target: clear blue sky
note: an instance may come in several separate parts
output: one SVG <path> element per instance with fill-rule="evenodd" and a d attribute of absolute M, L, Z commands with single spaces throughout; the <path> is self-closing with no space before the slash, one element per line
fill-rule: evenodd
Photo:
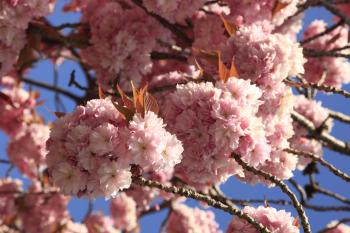
<path fill-rule="evenodd" d="M 233 178 L 221 187 L 229 197 L 240 199 L 259 198 L 275 199 L 280 198 L 288 198 L 276 188 L 269 189 L 261 185 L 253 186 L 243 184 Z M 347 217 L 346 212 L 327 212 L 325 213 L 306 210 L 307 215 L 309 216 L 313 231 L 319 230 L 332 220 Z M 343 181 L 332 175 L 326 170 L 321 167 L 321 174 L 316 177 L 321 182 L 321 186 L 338 192 L 350 198 L 350 192 Z M 82 94 L 79 90 L 67 86 L 71 71 L 75 70 L 80 83 L 84 83 L 81 71 L 77 65 L 72 62 L 66 61 L 59 67 L 59 85 L 78 94 Z M 53 83 L 53 66 L 51 62 L 47 61 L 43 61 L 35 65 L 37 66 L 27 76 L 37 80 L 46 81 L 44 82 Z M 68 0 L 59 0 L 54 13 L 48 17 L 53 24 L 57 25 L 68 22 L 78 22 L 80 15 L 75 13 L 62 13 L 61 8 Z M 145 232 L 150 233 L 159 231 L 159 227 L 167 212 L 163 211 L 146 217 L 141 220 L 141 232 Z M 350 115 L 350 109 L 348 104 L 344 98 L 340 96 L 318 95 L 320 99 L 324 101 L 324 105 L 332 109 L 343 112 Z M 52 93 L 41 89 L 41 98 L 45 100 L 45 105 L 39 108 L 39 112 L 48 121 L 52 121 L 56 118 L 47 110 L 55 110 Z M 84 215 L 87 208 L 87 200 L 81 199 L 73 199 L 69 205 L 69 209 L 75 220 L 80 221 Z M 348 159 L 342 155 L 326 150 L 325 155 L 326 160 L 333 162 L 339 168 L 350 174 L 350 164 Z M 307 12 L 306 20 L 304 20 L 304 26 L 307 26 L 314 18 L 321 18 L 329 22 L 332 16 L 323 9 L 312 9 Z M 345 141 L 349 141 L 350 136 L 349 132 L 350 126 L 336 123 L 332 133 L 338 137 Z M 222 229 L 225 231 L 231 216 L 215 209 L 216 217 Z M 319 195 L 310 203 L 329 205 L 337 205 L 342 204 Z M 0 158 L 6 158 L 6 151 L 7 139 L 5 135 L 0 132 Z M 98 199 L 95 203 L 94 210 L 102 210 L 108 214 L 108 202 L 103 199 Z M 72 111 L 74 107 L 73 103 L 68 99 L 62 98 L 66 106 L 68 111 Z M 295 172 L 295 177 L 303 184 L 308 181 L 299 172 Z M 0 175 L 3 176 L 8 166 L 0 165 Z M 11 174 L 15 177 L 19 177 L 18 171 L 14 170 Z M 287 210 L 292 211 L 294 216 L 298 216 L 292 208 L 286 208 Z M 188 201 L 189 205 L 196 205 L 195 201 Z M 344 88 L 350 90 L 349 85 Z M 285 208 L 283 207 L 277 206 L 277 208 Z"/>

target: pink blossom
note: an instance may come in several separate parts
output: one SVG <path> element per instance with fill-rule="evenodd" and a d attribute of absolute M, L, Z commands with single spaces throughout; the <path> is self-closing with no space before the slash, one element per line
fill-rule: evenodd
<path fill-rule="evenodd" d="M 274 25 L 281 25 L 285 19 L 294 14 L 297 10 L 297 4 L 303 2 L 303 0 L 257 0 L 247 1 L 233 0 L 229 0 L 228 3 L 230 7 L 231 12 L 230 16 L 231 16 L 233 22 L 237 25 L 249 25 L 257 22 L 266 20 L 270 22 Z M 273 10 L 275 6 L 278 2 L 281 3 L 287 3 L 287 6 L 283 8 L 275 14 L 273 14 Z"/>
<path fill-rule="evenodd" d="M 165 170 L 173 167 L 181 161 L 183 149 L 181 142 L 176 137 L 165 130 L 163 120 L 155 115 L 155 113 L 148 111 L 143 118 L 140 114 L 135 114 L 130 124 L 131 135 L 129 141 L 128 140 L 129 146 L 134 162 L 146 170 L 155 170 L 153 171 Z"/>
<path fill-rule="evenodd" d="M 291 40 L 286 36 L 276 33 L 272 35 L 264 25 L 256 24 L 249 26 L 240 28 L 236 36 L 230 38 L 230 48 L 229 53 L 232 53 L 235 64 L 238 70 L 239 77 L 245 79 L 249 79 L 260 87 L 272 91 L 275 85 L 279 83 L 288 76 L 292 76 L 304 73 L 303 65 L 305 61 L 302 51 L 299 45 Z M 251 69 L 251 67 L 255 67 L 255 69 Z"/>
<path fill-rule="evenodd" d="M 299 229 L 295 224 L 294 219 L 289 212 L 282 210 L 277 211 L 275 208 L 270 207 L 266 207 L 260 206 L 257 208 L 246 206 L 242 211 L 250 216 L 258 222 L 262 224 L 268 229 L 272 232 L 277 233 L 299 233 Z M 245 220 L 235 217 L 231 222 L 226 232 L 227 233 L 238 233 L 242 232 L 247 233 L 255 233 L 260 232 L 256 228 Z"/>
<path fill-rule="evenodd" d="M 131 231 L 137 227 L 137 223 L 136 204 L 134 200 L 130 197 L 124 193 L 121 193 L 110 201 L 110 208 L 112 219 L 114 222 L 114 226 L 118 229 L 127 231 Z"/>
<path fill-rule="evenodd" d="M 299 113 L 313 123 L 316 128 L 323 127 L 325 131 L 331 131 L 333 124 L 333 120 L 328 118 L 329 115 L 328 110 L 322 107 L 321 102 L 310 99 L 308 99 L 304 96 L 295 96 L 295 105 L 294 107 L 295 111 Z M 321 143 L 316 140 L 307 138 L 308 132 L 305 128 L 294 122 L 293 124 L 295 135 L 290 139 L 291 147 L 297 150 L 313 154 L 319 157 L 323 155 L 322 147 Z M 305 168 L 311 161 L 310 159 L 303 157 L 299 156 L 298 168 L 301 169 Z"/>
<path fill-rule="evenodd" d="M 295 150 L 313 154 L 313 155 L 317 157 L 321 157 L 323 155 L 322 144 L 316 140 L 303 137 L 299 136 L 301 137 L 294 137 L 290 140 L 291 146 L 291 148 L 295 149 Z M 299 170 L 303 170 L 312 160 L 309 158 L 304 157 L 299 155 L 298 160 L 298 168 Z"/>
<path fill-rule="evenodd" d="M 74 221 L 68 220 L 63 226 L 60 232 L 61 233 L 88 233 L 88 230 L 86 226 L 82 224 L 73 222 Z"/>
<path fill-rule="evenodd" d="M 177 22 L 180 23 L 185 24 L 185 19 L 187 18 L 191 18 L 192 15 L 204 5 L 205 1 L 203 0 L 191 0 L 187 1 L 179 0 L 168 1 L 158 0 L 144 0 L 143 3 L 147 9 L 151 12 L 161 16 L 166 19 L 170 22 L 173 23 Z"/>
<path fill-rule="evenodd" d="M 152 62 L 150 58 L 150 53 L 158 47 L 156 40 L 160 40 L 170 42 L 170 32 L 166 30 L 154 19 L 148 16 L 138 7 L 133 3 L 128 2 L 124 5 L 120 5 L 118 2 L 107 0 L 105 1 L 91 1 L 82 9 L 83 13 L 83 21 L 90 24 L 91 35 L 90 42 L 92 45 L 82 51 L 82 56 L 87 60 L 90 65 L 96 69 L 97 81 L 103 88 L 107 90 L 114 86 L 115 83 L 120 83 L 124 88 L 129 88 L 131 79 L 138 85 L 141 81 L 143 76 L 151 72 L 152 66 Z M 115 21 L 114 19 L 127 19 L 127 21 L 123 20 L 119 20 Z"/>
<path fill-rule="evenodd" d="M 51 0 L 12 0 L 10 1 L 1 1 L 0 6 L 0 80 L 2 76 L 3 76 L 8 74 L 13 68 L 13 66 L 16 62 L 18 57 L 21 50 L 26 44 L 26 30 L 29 23 L 32 19 L 48 15 L 50 12 L 50 7 L 53 1 Z"/>
<path fill-rule="evenodd" d="M 22 183 L 20 180 L 8 178 L 1 178 L 0 181 L 0 192 L 13 192 L 12 194 L 10 193 L 7 195 L 0 195 L 0 214 L 3 218 L 8 217 L 12 217 L 16 215 L 17 211 L 15 201 L 18 192 L 22 191 L 21 189 Z M 1 224 L 1 219 L 0 222 Z"/>
<path fill-rule="evenodd" d="M 306 72 L 304 77 L 308 82 L 322 84 L 329 86 L 340 87 L 344 84 L 350 82 L 348 75 L 350 71 L 350 65 L 346 58 L 336 57 L 328 57 L 324 56 L 315 58 L 309 57 L 305 67 Z M 305 44 L 304 47 L 308 49 L 312 49 L 318 51 L 328 51 L 334 49 L 343 47 L 348 45 L 348 27 L 342 26 L 337 28 L 330 33 Z M 304 38 L 306 39 L 324 31 L 327 27 L 326 23 L 320 20 L 314 20 L 304 32 Z"/>
<path fill-rule="evenodd" d="M 321 125 L 327 126 L 327 131 L 331 130 L 333 125 L 333 121 L 330 119 L 328 119 L 329 114 L 327 109 L 323 108 L 320 101 L 317 101 L 309 99 L 303 96 L 298 96 L 296 97 L 295 98 L 295 105 L 294 109 L 300 114 L 307 118 L 307 119 L 313 123 L 316 128 L 323 126 Z M 295 130 L 297 134 L 302 135 L 306 135 L 307 132 L 300 126 L 298 124 L 294 124 Z"/>
<path fill-rule="evenodd" d="M 215 216 L 213 212 L 209 211 L 205 211 L 198 208 L 191 208 L 183 204 L 176 204 L 173 208 L 173 210 L 170 215 L 166 224 L 165 229 L 167 233 L 219 233 L 223 232 L 219 229 L 219 224 L 215 221 Z"/>
<path fill-rule="evenodd" d="M 23 174 L 30 178 L 37 178 L 38 173 L 41 169 L 45 167 L 45 156 L 47 152 L 46 149 L 46 141 L 49 137 L 49 130 L 48 126 L 39 124 L 32 124 L 22 128 L 10 141 L 7 149 L 7 153 L 9 157 L 11 162 L 18 167 Z"/>
<path fill-rule="evenodd" d="M 90 214 L 84 222 L 87 228 L 89 233 L 120 233 L 120 231 L 113 227 L 113 221 L 110 217 L 106 216 L 104 216 L 101 212 L 97 212 L 97 213 Z"/>
<path fill-rule="evenodd" d="M 31 194 L 26 195 L 18 208 L 19 208 L 19 217 L 26 232 L 30 233 L 45 232 L 51 232 L 56 230 L 61 223 L 66 221 L 70 218 L 69 214 L 67 210 L 68 198 L 56 191 L 59 190 L 42 188 L 39 182 L 34 182 L 29 188 L 29 193 L 36 193 L 35 195 Z"/>
<path fill-rule="evenodd" d="M 190 184 L 194 185 L 198 188 L 204 188 L 209 185 L 224 182 L 229 176 L 233 175 L 242 174 L 242 170 L 231 157 L 231 153 L 234 152 L 241 154 L 243 159 L 254 166 L 265 163 L 269 158 L 270 148 L 266 140 L 264 129 L 260 118 L 255 116 L 261 103 L 258 99 L 261 97 L 261 90 L 254 85 L 251 85 L 249 81 L 235 78 L 231 78 L 227 83 L 218 82 L 215 87 L 210 83 L 188 83 L 185 85 L 178 85 L 176 91 L 172 94 L 164 104 L 165 110 L 165 118 L 170 132 L 175 133 L 182 142 L 184 146 L 183 160 L 180 164 L 176 166 L 176 174 Z"/>
<path fill-rule="evenodd" d="M 84 106 L 78 106 L 74 112 L 58 119 L 53 125 L 47 145 L 48 149 L 47 161 L 51 179 L 61 188 L 64 193 L 76 195 L 86 195 L 92 197 L 102 195 L 109 197 L 116 194 L 120 190 L 128 187 L 131 182 L 131 176 L 129 164 L 130 160 L 126 143 L 127 135 L 125 132 L 126 123 L 119 112 L 115 108 L 109 99 L 102 100 L 91 100 Z"/>
<path fill-rule="evenodd" d="M 332 228 L 330 229 L 325 231 L 325 233 L 349 233 L 350 231 L 350 226 L 349 226 L 345 224 L 340 223 L 340 225 L 337 221 L 334 221 L 330 222 L 327 226 L 327 228 Z"/>
<path fill-rule="evenodd" d="M 129 170 L 125 170 L 124 166 L 120 166 L 117 162 L 107 162 L 103 164 L 102 164 L 98 170 L 97 173 L 99 175 L 100 183 L 102 190 L 105 190 L 105 196 L 108 197 L 115 197 L 119 191 L 120 191 L 129 187 L 132 181 L 131 178 L 131 174 Z"/>
<path fill-rule="evenodd" d="M 32 95 L 23 89 L 19 87 L 14 87 L 9 89 L 4 89 L 0 91 L 9 97 L 10 102 L 4 99 L 0 98 L 0 111 L 2 112 L 2 116 L 0 119 L 0 129 L 9 135 L 13 137 L 24 124 L 24 121 L 30 119 L 30 112 L 35 106 L 36 102 Z"/>

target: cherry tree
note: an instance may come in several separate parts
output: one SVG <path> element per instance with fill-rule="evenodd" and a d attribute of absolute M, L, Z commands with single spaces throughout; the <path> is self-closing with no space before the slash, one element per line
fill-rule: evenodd
<path fill-rule="evenodd" d="M 334 211 L 350 213 L 349 175 L 327 159 L 327 153 L 335 152 L 346 165 L 350 154 L 350 144 L 334 132 L 333 127 L 346 127 L 350 122 L 350 116 L 324 105 L 330 97 L 337 96 L 346 100 L 350 95 L 343 86 L 350 82 L 349 44 L 350 0 L 69 0 L 63 7 L 63 12 L 79 12 L 80 22 L 54 25 L 48 19 L 59 0 L 1 0 L 0 5 L 0 130 L 7 136 L 6 155 L 0 162 L 6 170 L 0 180 L 0 232 L 51 233 L 89 233 L 148 232 L 138 224 L 142 218 L 163 210 L 167 211 L 159 231 L 169 233 L 257 233 L 295 233 L 299 232 L 350 233 L 349 218 L 335 218 L 333 222 L 310 221 L 309 212 L 331 216 Z M 239 199 L 224 192 L 221 187 L 233 179 L 249 186 L 259 184 L 283 193 L 284 199 L 275 199 L 267 196 L 263 199 Z M 82 221 L 75 221 L 67 208 L 72 197 L 89 200 L 89 207 Z M 83 81 L 72 70 L 64 87 L 58 85 L 58 67 L 66 61 L 73 62 L 82 71 Z M 54 77 L 53 84 L 40 74 L 35 79 L 28 76 L 42 60 L 49 60 L 53 66 Z M 306 25 L 305 21 L 309 10 L 317 7 L 332 14 L 331 24 L 319 17 Z M 213 208 L 227 213 L 232 216 L 225 230 L 218 222 Z M 93 210 L 95 199 L 106 198 L 111 214 Z M 319 194 L 340 202 L 338 206 L 311 202 Z M 345 181 L 344 187 L 334 190 L 323 186 L 337 179 Z M 51 122 L 37 109 L 46 108 L 56 119 Z M 74 111 L 67 111 L 65 106 L 68 99 L 74 103 Z M 53 100 L 41 96 L 43 90 L 52 92 Z M 195 200 L 198 205 L 194 207 L 187 204 L 189 199 Z M 317 176 L 321 169 L 330 173 L 326 176 Z M 54 101 L 55 110 L 48 107 L 47 101 Z M 13 174 L 14 167 L 20 172 L 20 177 Z M 306 183 L 296 174 L 301 172 Z"/>

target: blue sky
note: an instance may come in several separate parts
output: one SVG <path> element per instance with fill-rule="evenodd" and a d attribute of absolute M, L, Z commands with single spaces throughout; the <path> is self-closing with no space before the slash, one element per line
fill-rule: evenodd
<path fill-rule="evenodd" d="M 270 188 L 260 185 L 252 186 L 243 184 L 233 178 L 221 187 L 229 197 L 238 199 L 263 198 L 273 199 L 288 198 L 277 188 Z M 84 85 L 84 79 L 80 69 L 74 62 L 66 61 L 58 68 L 59 81 L 59 85 L 79 95 L 84 93 L 72 87 L 68 87 L 69 78 L 72 70 L 76 70 L 76 75 L 80 83 Z M 309 216 L 313 231 L 319 230 L 332 220 L 347 217 L 346 212 L 327 212 L 325 213 L 306 210 L 307 215 Z M 333 176 L 326 170 L 321 167 L 321 174 L 317 175 L 317 179 L 321 182 L 321 186 L 338 192 L 350 198 L 350 193 L 344 182 L 338 178 Z M 35 65 L 35 67 L 27 76 L 35 80 L 40 80 L 52 84 L 54 75 L 53 68 L 51 61 L 43 61 Z M 350 115 L 350 109 L 348 104 L 344 98 L 340 96 L 334 96 L 319 94 L 318 98 L 322 100 L 325 106 L 337 111 L 341 111 L 346 114 Z M 79 14 L 73 13 L 67 13 L 63 14 L 60 10 L 67 0 L 59 0 L 54 13 L 48 17 L 53 24 L 57 25 L 68 22 L 75 22 L 79 21 Z M 141 220 L 141 228 L 142 232 L 158 232 L 160 225 L 166 214 L 166 210 L 146 217 Z M 52 93 L 40 88 L 41 98 L 46 102 L 38 111 L 48 121 L 52 121 L 56 118 L 48 111 L 50 110 L 54 111 L 55 107 Z M 330 151 L 325 150 L 325 158 L 347 173 L 350 173 L 350 164 L 346 157 Z M 74 198 L 69 205 L 69 209 L 75 220 L 80 221 L 84 215 L 87 208 L 87 200 Z M 304 26 L 308 25 L 314 18 L 321 18 L 330 23 L 332 17 L 329 13 L 322 9 L 313 9 L 307 11 L 307 16 L 304 22 Z M 348 133 L 350 129 L 348 125 L 341 124 L 337 122 L 333 130 L 333 134 L 345 141 L 349 141 L 350 134 Z M 231 216 L 218 210 L 214 210 L 218 221 L 222 229 L 225 230 Z M 342 204 L 317 194 L 317 196 L 310 203 L 325 205 L 337 205 Z M 6 146 L 8 140 L 5 135 L 0 132 L 0 158 L 6 158 Z M 108 214 L 108 203 L 103 199 L 97 199 L 94 205 L 94 210 L 101 210 Z M 74 107 L 74 103 L 70 100 L 62 96 L 62 99 L 67 107 L 67 111 L 72 111 Z M 308 180 L 302 176 L 300 172 L 295 172 L 295 178 L 305 184 Z M 0 175 L 4 175 L 7 165 L 0 165 Z M 11 174 L 15 177 L 19 177 L 18 171 L 14 170 Z M 298 216 L 292 208 L 285 208 L 293 213 L 294 216 Z M 193 206 L 197 203 L 193 201 L 188 201 L 189 205 Z M 350 90 L 350 85 L 343 88 Z M 33 89 L 38 89 L 34 86 Z"/>

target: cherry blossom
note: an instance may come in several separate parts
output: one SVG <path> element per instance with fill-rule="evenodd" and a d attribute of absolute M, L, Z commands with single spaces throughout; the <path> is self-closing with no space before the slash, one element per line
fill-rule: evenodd
<path fill-rule="evenodd" d="M 118 191 L 128 187 L 131 182 L 131 176 L 127 150 L 125 143 L 126 139 L 123 133 L 126 123 L 120 113 L 119 113 L 108 98 L 103 100 L 91 100 L 84 106 L 80 106 L 72 113 L 58 119 L 53 125 L 47 145 L 48 150 L 47 161 L 51 179 L 67 194 L 84 195 L 95 197 L 102 194 L 107 197 L 115 196 Z"/>
<path fill-rule="evenodd" d="M 183 161 L 176 167 L 176 174 L 183 178 L 185 181 L 202 188 L 208 185 L 222 182 L 232 175 L 242 174 L 240 168 L 231 157 L 232 152 L 239 153 L 248 162 L 254 166 L 265 163 L 265 161 L 269 159 L 270 149 L 266 141 L 264 129 L 261 120 L 255 115 L 261 102 L 257 100 L 261 97 L 261 91 L 255 86 L 244 80 L 232 77 L 227 83 L 223 83 L 219 82 L 215 87 L 210 83 L 189 83 L 185 85 L 178 85 L 176 91 L 170 95 L 169 99 L 165 104 L 165 117 L 169 130 L 177 135 L 184 145 Z"/>
<path fill-rule="evenodd" d="M 45 156 L 47 152 L 45 143 L 49 136 L 49 130 L 48 126 L 40 124 L 32 124 L 22 128 L 11 140 L 9 143 L 7 150 L 8 155 L 12 163 L 18 167 L 22 173 L 30 178 L 37 178 L 39 171 L 45 167 Z"/>
<path fill-rule="evenodd" d="M 348 225 L 340 223 L 340 225 L 337 221 L 334 221 L 330 222 L 327 226 L 327 228 L 331 228 L 330 229 L 325 231 L 325 233 L 346 233 L 350 232 L 350 227 Z"/>
<path fill-rule="evenodd" d="M 328 57 L 324 56 L 326 57 L 314 58 L 310 57 L 305 65 L 305 69 L 306 71 L 304 77 L 308 82 L 322 84 L 329 86 L 340 87 L 344 84 L 350 82 L 348 75 L 350 69 L 350 65 L 346 58 L 336 57 Z M 348 43 L 348 28 L 343 26 L 334 30 L 330 33 L 305 44 L 303 48 L 312 49 L 318 51 L 328 51 L 346 46 Z M 315 20 L 307 28 L 304 33 L 304 38 L 306 39 L 324 31 L 327 27 L 326 23 L 320 20 Z"/>
<path fill-rule="evenodd" d="M 243 208 L 243 212 L 247 214 L 254 219 L 263 225 L 272 232 L 277 233 L 298 233 L 299 231 L 298 227 L 295 222 L 295 220 L 290 213 L 283 210 L 279 210 L 279 211 L 274 208 L 270 207 L 266 207 L 260 206 L 257 208 L 247 206 Z M 249 223 L 239 218 L 233 218 L 226 232 L 227 233 L 236 233 L 240 232 L 251 233 L 255 233 L 260 232 L 256 228 Z"/>
<path fill-rule="evenodd" d="M 173 208 L 173 210 L 170 215 L 166 224 L 165 229 L 166 233 L 219 233 L 223 232 L 219 229 L 219 226 L 215 219 L 214 213 L 210 211 L 205 211 L 198 208 L 191 208 L 183 204 L 176 204 Z"/>
<path fill-rule="evenodd" d="M 9 99 L 0 98 L 0 110 L 4 116 L 0 118 L 0 129 L 4 131 L 8 135 L 12 136 L 16 135 L 19 130 L 24 126 L 24 121 L 32 119 L 30 112 L 34 108 L 36 104 L 36 99 L 35 101 L 34 95 L 19 87 L 14 87 L 9 89 L 7 88 L 3 89 L 1 92 L 6 95 Z"/>
<path fill-rule="evenodd" d="M 130 197 L 124 193 L 122 193 L 117 196 L 111 200 L 110 204 L 110 208 L 112 219 L 116 228 L 122 230 L 130 231 L 136 228 L 137 226 L 137 219 L 136 204 L 134 200 Z"/>
<path fill-rule="evenodd" d="M 101 212 L 97 212 L 89 215 L 85 221 L 85 224 L 87 228 L 89 233 L 120 233 L 120 231 L 113 227 L 113 221 L 110 217 L 104 216 Z"/>

